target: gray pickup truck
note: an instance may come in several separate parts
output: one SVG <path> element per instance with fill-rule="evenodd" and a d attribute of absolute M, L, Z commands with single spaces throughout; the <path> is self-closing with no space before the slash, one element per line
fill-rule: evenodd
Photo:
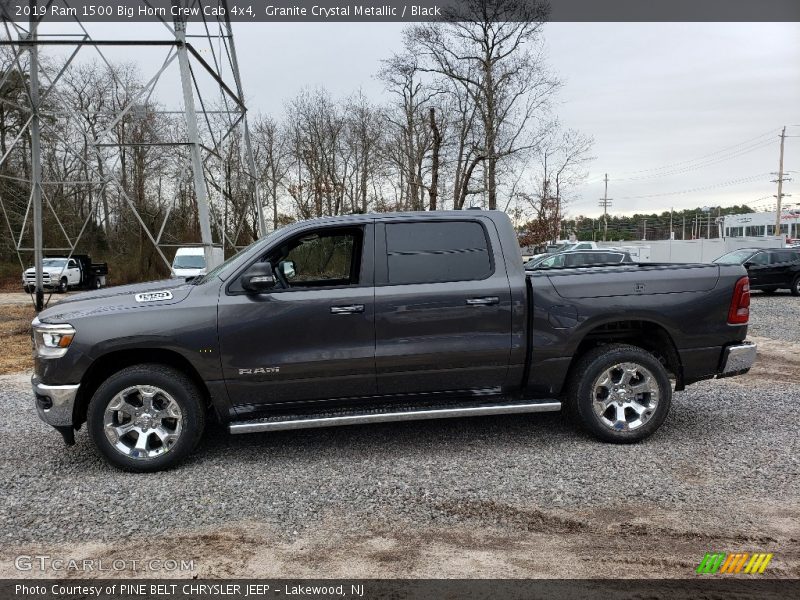
<path fill-rule="evenodd" d="M 630 264 L 524 272 L 514 227 L 503 212 L 470 211 L 352 215 L 296 223 L 264 237 L 206 275 L 188 282 L 171 280 L 111 288 L 74 296 L 42 312 L 32 324 L 36 363 L 32 384 L 39 416 L 60 431 L 69 445 L 84 422 L 97 449 L 115 466 L 132 471 L 155 471 L 175 464 L 194 450 L 210 417 L 220 420 L 233 434 L 391 421 L 568 410 L 577 422 L 602 441 L 636 443 L 656 431 L 667 415 L 673 391 L 700 380 L 746 373 L 755 359 L 756 345 L 745 342 L 750 302 L 747 274 L 740 265 Z"/>

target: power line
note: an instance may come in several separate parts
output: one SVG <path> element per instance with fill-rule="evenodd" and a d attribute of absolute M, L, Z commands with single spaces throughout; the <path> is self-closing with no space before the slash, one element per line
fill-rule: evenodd
<path fill-rule="evenodd" d="M 775 134 L 774 129 L 749 139 L 719 149 L 694 158 L 667 164 L 661 166 L 621 173 L 624 177 L 657 171 L 669 170 L 679 168 L 683 168 L 694 163 L 704 161 L 716 155 L 731 152 L 738 152 L 745 149 L 741 147 L 764 143 L 765 144 L 769 141 L 760 139 Z M 599 183 L 603 179 L 594 179 L 588 183 Z"/>
<path fill-rule="evenodd" d="M 685 173 L 722 163 L 770 146 L 773 144 L 773 140 L 765 140 L 753 145 L 739 150 L 733 153 L 714 158 L 678 169 L 656 172 L 650 175 L 645 175 L 618 179 L 621 181 L 638 181 L 650 179 L 662 178 Z"/>
<path fill-rule="evenodd" d="M 703 191 L 755 181 L 762 177 L 769 175 L 769 173 L 763 173 L 761 174 L 753 175 L 746 177 L 732 180 L 708 186 L 684 190 L 654 194 L 635 196 L 629 196 L 618 198 L 622 200 L 643 199 L 650 198 L 685 194 Z"/>

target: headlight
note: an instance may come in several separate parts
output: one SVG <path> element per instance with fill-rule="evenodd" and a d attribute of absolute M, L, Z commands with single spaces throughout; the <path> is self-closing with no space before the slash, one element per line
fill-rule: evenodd
<path fill-rule="evenodd" d="M 74 328 L 68 324 L 49 324 L 41 323 L 36 317 L 32 323 L 33 338 L 35 354 L 39 357 L 44 358 L 58 358 L 65 355 L 76 333 Z"/>

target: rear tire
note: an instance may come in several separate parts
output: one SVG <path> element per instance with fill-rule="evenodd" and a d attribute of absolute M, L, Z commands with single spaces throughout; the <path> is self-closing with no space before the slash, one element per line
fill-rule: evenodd
<path fill-rule="evenodd" d="M 205 427 L 205 411 L 203 397 L 195 384 L 182 371 L 161 364 L 141 364 L 126 368 L 112 375 L 95 392 L 88 407 L 87 426 L 92 442 L 109 463 L 123 470 L 135 472 L 152 472 L 171 468 L 189 456 L 199 443 Z"/>
<path fill-rule="evenodd" d="M 800 296 L 800 275 L 798 275 L 793 281 L 791 285 L 791 294 L 794 296 Z"/>
<path fill-rule="evenodd" d="M 653 355 L 640 347 L 623 344 L 607 344 L 591 350 L 581 357 L 572 372 L 577 377 L 567 385 L 567 407 L 583 428 L 601 440 L 614 443 L 633 443 L 645 439 L 659 428 L 667 416 L 671 402 L 672 388 L 668 373 L 660 361 Z"/>

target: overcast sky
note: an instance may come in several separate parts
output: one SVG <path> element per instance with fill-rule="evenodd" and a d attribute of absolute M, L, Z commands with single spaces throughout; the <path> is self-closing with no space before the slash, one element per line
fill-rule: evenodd
<path fill-rule="evenodd" d="M 602 173 L 609 173 L 609 197 L 613 198 L 612 212 L 650 212 L 688 207 L 747 204 L 761 208 L 774 204 L 775 184 L 770 182 L 778 168 L 780 127 L 788 125 L 787 134 L 800 136 L 800 24 L 674 23 L 653 24 L 631 23 L 589 24 L 555 23 L 545 25 L 545 42 L 551 68 L 565 81 L 556 111 L 562 124 L 595 137 L 591 176 L 568 207 L 569 214 L 599 215 L 598 199 L 603 195 Z M 304 87 L 324 86 L 336 96 L 345 96 L 360 88 L 378 103 L 384 98 L 382 86 L 374 77 L 381 60 L 400 48 L 402 24 L 311 24 L 233 23 L 244 87 L 251 112 L 282 113 L 285 102 Z M 800 172 L 800 137 L 786 138 L 785 169 Z M 155 71 L 155 63 L 142 52 L 119 51 L 113 58 L 139 59 L 145 76 Z M 132 34 L 115 24 L 94 25 L 93 37 L 119 37 Z M 178 101 L 180 90 L 169 81 L 159 87 L 159 99 Z M 800 203 L 800 173 L 793 174 L 797 182 L 787 184 L 784 191 L 796 194 L 787 201 Z M 156 26 L 154 35 L 161 36 L 167 31 Z M 143 36 L 146 26 L 135 25 Z"/>

